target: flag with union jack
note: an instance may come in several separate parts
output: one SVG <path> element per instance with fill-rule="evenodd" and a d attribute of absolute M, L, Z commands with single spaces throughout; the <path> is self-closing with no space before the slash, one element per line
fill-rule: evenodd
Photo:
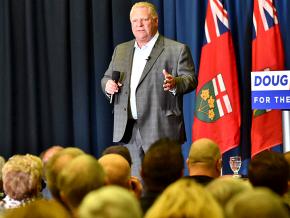
<path fill-rule="evenodd" d="M 252 57 L 252 71 L 279 70 L 284 70 L 284 55 L 276 8 L 273 0 L 254 0 L 253 23 Z M 268 149 L 277 145 L 282 144 L 282 116 L 280 110 L 254 110 L 252 117 L 251 140 L 252 147 L 251 148 L 251 155 L 253 156 L 261 151 Z"/>
<path fill-rule="evenodd" d="M 200 138 L 206 137 L 211 139 L 218 143 L 222 152 L 223 153 L 239 145 L 240 141 L 240 128 L 241 122 L 239 93 L 237 73 L 235 56 L 231 33 L 230 34 L 228 14 L 220 0 L 208 0 L 207 11 L 205 22 L 205 31 L 204 44 L 202 49 L 198 79 L 199 83 L 196 92 L 196 103 L 195 114 L 192 131 L 193 141 Z"/>

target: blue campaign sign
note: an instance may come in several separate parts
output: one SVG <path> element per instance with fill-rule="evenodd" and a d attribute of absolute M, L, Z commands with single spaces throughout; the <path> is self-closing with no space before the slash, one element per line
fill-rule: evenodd
<path fill-rule="evenodd" d="M 259 72 L 252 72 L 251 75 L 252 102 L 252 109 L 290 109 L 290 71 L 261 71 Z"/>

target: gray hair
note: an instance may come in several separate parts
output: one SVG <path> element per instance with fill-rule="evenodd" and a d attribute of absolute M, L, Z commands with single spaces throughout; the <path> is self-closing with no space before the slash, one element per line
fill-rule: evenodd
<path fill-rule="evenodd" d="M 276 194 L 270 190 L 265 188 L 255 188 L 255 189 L 243 192 L 234 197 L 231 201 L 229 201 L 225 208 L 226 218 L 240 218 L 244 217 L 253 218 L 259 217 L 264 218 L 271 218 L 276 217 L 285 218 L 289 217 L 286 207 L 284 207 L 281 197 Z"/>
<path fill-rule="evenodd" d="M 151 16 L 154 18 L 158 18 L 158 15 L 155 5 L 151 4 L 153 3 L 145 2 L 138 2 L 134 4 L 131 9 L 130 13 L 130 17 L 131 17 L 132 11 L 137 8 L 144 7 L 149 8 L 151 13 Z"/>

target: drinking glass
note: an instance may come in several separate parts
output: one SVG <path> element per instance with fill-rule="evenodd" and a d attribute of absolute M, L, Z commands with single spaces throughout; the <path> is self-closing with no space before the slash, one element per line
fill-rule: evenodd
<path fill-rule="evenodd" d="M 242 163 L 241 158 L 241 156 L 234 156 L 230 157 L 229 161 L 230 167 L 234 174 L 233 173 L 233 177 L 240 177 L 240 175 L 238 173 L 240 169 Z"/>

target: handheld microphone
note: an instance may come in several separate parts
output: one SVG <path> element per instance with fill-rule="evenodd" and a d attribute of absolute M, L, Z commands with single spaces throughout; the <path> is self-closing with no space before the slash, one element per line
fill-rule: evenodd
<path fill-rule="evenodd" d="M 116 83 L 118 84 L 120 77 L 120 72 L 118 71 L 113 71 L 112 76 L 112 80 Z M 114 94 L 110 95 L 110 104 L 112 104 L 114 96 Z"/>

